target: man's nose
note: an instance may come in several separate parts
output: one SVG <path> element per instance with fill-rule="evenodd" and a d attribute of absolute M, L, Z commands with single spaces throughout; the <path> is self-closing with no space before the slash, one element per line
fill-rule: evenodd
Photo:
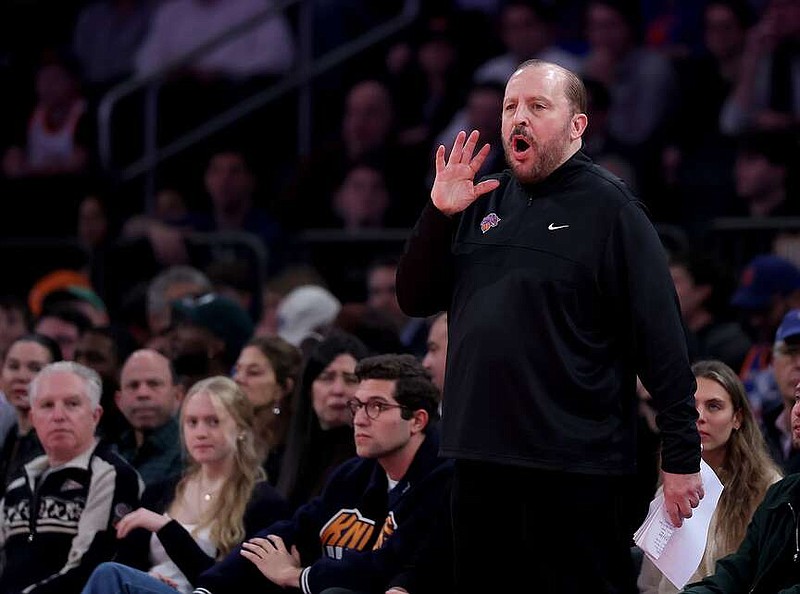
<path fill-rule="evenodd" d="M 65 407 L 61 404 L 55 404 L 53 407 L 53 411 L 52 416 L 53 420 L 62 420 L 66 417 L 65 412 Z"/>

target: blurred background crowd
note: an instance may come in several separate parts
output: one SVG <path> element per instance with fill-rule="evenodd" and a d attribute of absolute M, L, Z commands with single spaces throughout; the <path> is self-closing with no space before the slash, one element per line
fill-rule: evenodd
<path fill-rule="evenodd" d="M 0 18 L 0 81 L 6 99 L 0 117 L 0 191 L 7 204 L 0 225 L 0 252 L 5 269 L 0 308 L 0 352 L 27 329 L 40 329 L 53 314 L 68 331 L 55 332 L 66 358 L 92 328 L 108 336 L 120 360 L 137 347 L 152 346 L 177 361 L 188 377 L 208 373 L 209 359 L 185 353 L 175 332 L 174 299 L 212 294 L 229 300 L 236 311 L 206 315 L 228 342 L 219 369 L 228 373 L 246 338 L 279 334 L 297 346 L 334 326 L 357 335 L 375 351 L 425 353 L 429 321 L 407 319 L 394 299 L 394 270 L 403 242 L 428 196 L 435 147 L 450 144 L 459 129 L 477 129 L 492 148 L 481 175 L 504 168 L 499 126 L 504 83 L 520 62 L 533 57 L 556 62 L 582 75 L 591 97 L 584 151 L 624 180 L 646 204 L 667 249 L 694 355 L 721 357 L 743 376 L 768 367 L 771 343 L 782 315 L 800 301 L 800 228 L 798 214 L 798 123 L 800 119 L 800 6 L 793 0 L 388 0 L 380 3 L 361 0 L 113 0 L 60 2 L 8 0 Z"/>

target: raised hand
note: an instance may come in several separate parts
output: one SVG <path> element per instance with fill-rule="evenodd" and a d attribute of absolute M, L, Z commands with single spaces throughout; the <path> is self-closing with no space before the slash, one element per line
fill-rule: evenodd
<path fill-rule="evenodd" d="M 464 131 L 458 133 L 448 159 L 445 164 L 445 148 L 442 144 L 437 149 L 435 157 L 435 165 L 436 175 L 431 192 L 431 196 L 434 206 L 444 214 L 449 216 L 462 211 L 475 201 L 478 197 L 495 189 L 499 186 L 499 180 L 487 180 L 475 185 L 474 179 L 477 172 L 481 167 L 491 147 L 486 143 L 477 153 L 473 155 L 480 135 L 477 130 L 473 130 L 468 137 Z"/>

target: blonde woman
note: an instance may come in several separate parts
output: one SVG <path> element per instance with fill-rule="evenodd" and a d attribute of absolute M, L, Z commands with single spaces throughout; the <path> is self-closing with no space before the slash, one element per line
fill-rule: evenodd
<path fill-rule="evenodd" d="M 733 370 L 722 362 L 713 360 L 695 363 L 692 368 L 697 381 L 695 400 L 699 415 L 697 426 L 703 447 L 702 458 L 716 473 L 724 487 L 709 529 L 706 549 L 700 565 L 688 582 L 694 582 L 714 573 L 714 566 L 717 560 L 737 549 L 745 536 L 747 525 L 769 486 L 781 478 L 781 472 L 770 457 L 746 396 L 743 385 Z M 679 592 L 664 575 L 645 557 L 637 584 L 641 593 L 662 594 Z"/>
<path fill-rule="evenodd" d="M 190 463 L 180 479 L 152 487 L 144 494 L 142 507 L 124 516 L 117 525 L 117 537 L 124 540 L 118 563 L 104 563 L 95 571 L 84 589 L 84 593 L 134 592 L 140 588 L 148 592 L 191 592 L 193 583 L 199 574 L 229 552 L 250 534 L 288 514 L 284 500 L 266 482 L 254 445 L 252 404 L 233 380 L 219 376 L 199 381 L 189 390 L 181 410 L 181 436 Z"/>

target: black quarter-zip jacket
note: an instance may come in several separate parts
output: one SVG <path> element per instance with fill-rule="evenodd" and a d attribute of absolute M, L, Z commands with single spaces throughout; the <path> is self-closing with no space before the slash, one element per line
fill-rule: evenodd
<path fill-rule="evenodd" d="M 452 218 L 441 214 L 429 201 L 410 237 L 397 274 L 398 299 L 406 314 L 418 316 L 449 311 L 449 339 L 442 430 L 442 453 L 447 456 L 579 473 L 622 474 L 634 471 L 637 374 L 654 399 L 662 436 L 662 468 L 667 472 L 690 473 L 699 471 L 700 450 L 694 403 L 695 382 L 689 366 L 685 335 L 664 249 L 641 204 L 621 181 L 578 152 L 542 182 L 523 187 L 509 171 L 497 175 L 501 186 Z"/>

